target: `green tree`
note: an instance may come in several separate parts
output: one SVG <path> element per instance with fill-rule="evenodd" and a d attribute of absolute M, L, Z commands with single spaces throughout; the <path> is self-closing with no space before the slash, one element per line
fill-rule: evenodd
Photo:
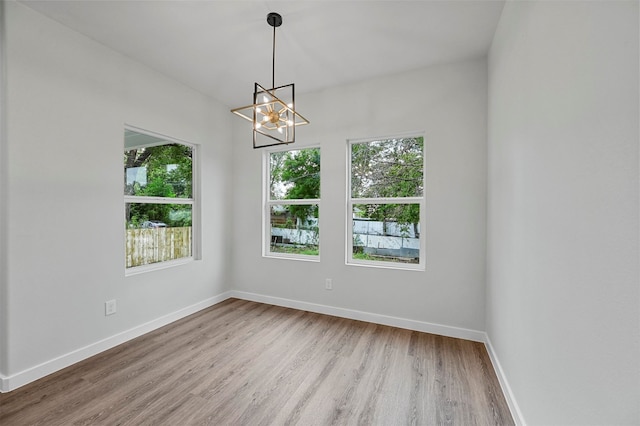
<path fill-rule="evenodd" d="M 285 189 L 282 180 L 282 175 L 285 158 L 289 151 L 283 151 L 281 152 L 275 152 L 270 154 L 270 195 L 271 199 L 283 199 L 285 194 Z"/>
<path fill-rule="evenodd" d="M 175 198 L 192 198 L 192 148 L 185 145 L 175 144 L 146 147 L 124 151 L 125 189 L 125 195 L 168 196 Z M 128 182 L 126 173 L 128 169 L 144 168 L 145 182 Z M 164 185 L 159 185 L 161 179 Z"/>

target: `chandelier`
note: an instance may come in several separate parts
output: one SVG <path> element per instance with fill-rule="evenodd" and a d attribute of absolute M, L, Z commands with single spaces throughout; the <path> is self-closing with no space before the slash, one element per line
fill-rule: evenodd
<path fill-rule="evenodd" d="M 282 17 L 277 13 L 272 12 L 267 15 L 267 23 L 273 27 L 272 70 L 272 79 L 271 88 L 267 89 L 256 82 L 254 85 L 253 104 L 242 107 L 232 109 L 231 112 L 251 122 L 253 129 L 253 148 L 261 148 L 284 144 L 290 144 L 295 142 L 295 126 L 309 124 L 308 120 L 298 113 L 295 108 L 294 83 L 277 87 L 275 85 L 275 52 L 276 28 L 282 25 Z"/>

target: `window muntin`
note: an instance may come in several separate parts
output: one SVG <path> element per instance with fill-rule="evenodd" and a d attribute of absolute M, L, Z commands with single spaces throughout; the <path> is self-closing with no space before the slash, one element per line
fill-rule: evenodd
<path fill-rule="evenodd" d="M 320 148 L 314 147 L 305 149 L 265 152 L 266 169 L 265 190 L 265 219 L 264 223 L 265 233 L 264 255 L 268 256 L 310 260 L 317 260 L 319 256 L 319 223 L 320 201 Z"/>
<path fill-rule="evenodd" d="M 129 272 L 135 268 L 164 263 L 182 261 L 193 258 L 194 252 L 193 224 L 194 220 L 194 186 L 193 182 L 195 146 L 166 137 L 129 129 L 125 129 L 124 167 L 125 239 L 125 267 Z"/>
<path fill-rule="evenodd" d="M 424 241 L 420 231 L 425 215 L 424 184 L 424 141 L 422 136 L 405 137 L 349 142 L 349 162 L 348 166 L 349 178 L 347 260 L 348 264 L 391 267 L 406 269 L 424 269 Z"/>

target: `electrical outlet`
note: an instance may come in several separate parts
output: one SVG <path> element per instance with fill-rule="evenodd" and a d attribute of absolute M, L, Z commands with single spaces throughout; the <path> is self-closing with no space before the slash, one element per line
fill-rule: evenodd
<path fill-rule="evenodd" d="M 112 315 L 116 313 L 116 300 L 114 299 L 115 300 L 110 300 L 105 302 L 105 316 L 107 316 Z"/>
<path fill-rule="evenodd" d="M 332 290 L 332 280 L 331 278 L 327 278 L 325 281 L 325 289 L 328 290 Z"/>

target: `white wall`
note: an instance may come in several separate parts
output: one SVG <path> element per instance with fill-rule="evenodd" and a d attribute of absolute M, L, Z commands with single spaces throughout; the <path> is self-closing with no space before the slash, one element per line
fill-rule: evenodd
<path fill-rule="evenodd" d="M 312 122 L 309 126 L 298 127 L 295 147 L 319 144 L 321 148 L 320 263 L 266 258 L 261 257 L 261 168 L 262 150 L 251 150 L 251 128 L 239 118 L 234 121 L 234 188 L 243 188 L 234 193 L 235 239 L 233 246 L 233 266 L 234 288 L 240 291 L 343 309 L 473 330 L 484 330 L 486 190 L 486 61 L 480 60 L 439 66 L 335 88 L 320 92 L 296 96 L 298 110 Z M 345 266 L 346 156 L 346 140 L 352 138 L 389 136 L 424 130 L 427 167 L 427 219 L 423 234 L 426 239 L 426 271 L 420 272 Z M 325 278 L 333 278 L 333 291 L 324 290 Z"/>
<path fill-rule="evenodd" d="M 640 424 L 640 344 L 638 162 L 639 87 L 638 2 L 524 2 L 507 2 L 489 55 L 489 153 L 487 331 L 525 421 L 529 424 Z"/>
<path fill-rule="evenodd" d="M 231 116 L 225 107 L 16 3 L 7 1 L 3 26 L 7 36 L 7 138 L 3 145 L 3 178 L 7 180 L 2 202 L 7 210 L 6 224 L 8 228 L 5 289 L 9 299 L 2 301 L 3 325 L 7 332 L 2 341 L 0 375 L 17 383 L 34 368 L 44 371 L 48 368 L 39 365 L 87 348 L 102 341 L 194 305 L 205 303 L 229 288 L 227 269 L 229 206 L 223 201 L 230 196 Z M 199 144 L 202 167 L 201 185 L 203 228 L 202 260 L 173 268 L 128 277 L 124 277 L 123 188 L 122 174 L 123 132 L 125 123 Z M 104 317 L 104 301 L 116 298 L 118 310 L 116 315 Z"/>

